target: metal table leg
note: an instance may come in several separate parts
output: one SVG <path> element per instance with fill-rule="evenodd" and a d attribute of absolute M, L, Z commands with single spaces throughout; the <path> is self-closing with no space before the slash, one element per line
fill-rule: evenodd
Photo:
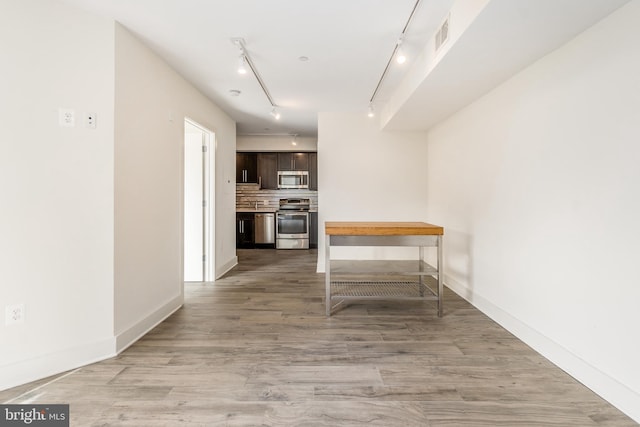
<path fill-rule="evenodd" d="M 332 306 L 331 294 L 330 261 L 330 244 L 331 236 L 325 234 L 325 292 L 326 316 L 331 316 L 331 304 Z"/>

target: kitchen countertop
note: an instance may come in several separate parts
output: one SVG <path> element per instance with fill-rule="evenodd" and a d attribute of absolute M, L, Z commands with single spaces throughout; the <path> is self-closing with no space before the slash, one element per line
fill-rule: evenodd
<path fill-rule="evenodd" d="M 236 209 L 237 214 L 238 213 L 274 213 L 278 211 L 278 209 L 272 208 L 257 209 L 247 208 L 240 208 Z M 316 209 L 312 209 L 308 211 L 311 212 L 317 212 L 317 210 Z"/>

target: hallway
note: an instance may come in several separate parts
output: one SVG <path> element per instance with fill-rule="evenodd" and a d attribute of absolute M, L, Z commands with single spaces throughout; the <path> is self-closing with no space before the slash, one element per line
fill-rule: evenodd
<path fill-rule="evenodd" d="M 0 401 L 14 403 L 70 403 L 71 426 L 284 426 L 288 425 L 339 426 L 379 425 L 384 426 L 504 425 L 609 426 L 632 426 L 636 424 L 450 291 L 445 292 L 444 318 L 436 317 L 435 303 L 389 303 L 379 302 L 349 305 L 330 318 L 324 316 L 324 275 L 315 273 L 317 251 L 238 250 L 239 265 L 215 284 L 186 284 L 184 307 L 116 358 L 81 368 L 67 375 L 0 392 Z"/>

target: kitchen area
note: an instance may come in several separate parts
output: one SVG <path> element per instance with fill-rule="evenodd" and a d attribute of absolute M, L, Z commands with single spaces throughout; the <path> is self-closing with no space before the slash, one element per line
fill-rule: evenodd
<path fill-rule="evenodd" d="M 317 151 L 237 151 L 236 156 L 236 247 L 240 249 L 274 249 L 291 250 L 317 248 L 318 242 Z"/>

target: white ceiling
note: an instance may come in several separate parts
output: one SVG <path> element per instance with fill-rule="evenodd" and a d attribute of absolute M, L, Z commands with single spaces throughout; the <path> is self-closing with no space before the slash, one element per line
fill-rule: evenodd
<path fill-rule="evenodd" d="M 472 102 L 538 59 L 556 49 L 630 0 L 491 0 L 437 66 L 413 91 L 385 122 L 385 129 L 412 130 L 425 130 Z M 593 52 L 593 61 L 599 61 L 598 52 Z"/>
<path fill-rule="evenodd" d="M 122 24 L 154 50 L 195 86 L 236 120 L 238 134 L 295 134 L 314 137 L 317 133 L 317 113 L 323 111 L 366 111 L 369 101 L 414 5 L 416 0 L 157 0 L 62 0 L 91 12 L 111 17 Z M 513 11 L 509 16 L 521 21 L 508 27 L 527 30 L 518 34 L 523 49 L 516 55 L 517 64 L 510 66 L 508 56 L 496 65 L 513 73 L 562 43 L 629 0 L 491 0 L 490 14 L 484 17 L 482 29 L 503 28 L 499 23 L 505 18 L 502 9 Z M 391 96 L 415 57 L 431 38 L 455 0 L 422 0 L 402 46 L 410 58 L 402 67 L 393 63 L 377 97 L 376 104 L 381 105 Z M 244 37 L 247 49 L 283 117 L 277 122 L 270 116 L 271 106 L 254 77 L 249 73 L 243 76 L 237 73 L 239 51 L 230 40 L 235 37 Z M 416 117 L 414 107 L 399 110 L 392 121 L 393 128 L 417 129 L 426 128 L 424 115 Z M 417 92 L 407 105 L 424 107 L 431 94 Z M 535 42 L 550 24 L 564 29 L 544 38 L 543 49 Z M 463 49 L 474 51 L 474 41 L 466 38 Z M 463 68 L 473 63 L 457 59 L 455 65 Z M 243 92 L 237 98 L 229 94 L 233 88 Z M 539 19 L 546 13 L 551 13 L 549 21 Z M 309 62 L 298 61 L 299 56 L 308 56 Z M 448 109 L 455 110 L 463 105 L 451 105 Z M 485 85 L 475 95 L 487 90 Z M 512 7 L 514 3 L 524 7 Z"/>

